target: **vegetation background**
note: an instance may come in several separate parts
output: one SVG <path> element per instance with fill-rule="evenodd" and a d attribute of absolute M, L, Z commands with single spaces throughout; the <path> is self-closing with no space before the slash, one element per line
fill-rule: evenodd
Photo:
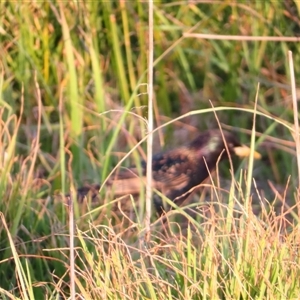
<path fill-rule="evenodd" d="M 300 293 L 299 224 L 299 212 L 291 208 L 297 197 L 298 176 L 295 143 L 291 130 L 294 123 L 289 64 L 287 57 L 288 50 L 292 50 L 296 79 L 299 75 L 300 60 L 298 42 L 285 42 L 285 36 L 298 37 L 300 30 L 300 1 L 154 1 L 154 67 L 155 127 L 193 110 L 197 112 L 158 130 L 155 139 L 154 151 L 178 145 L 192 137 L 200 130 L 219 126 L 212 107 L 224 107 L 217 112 L 218 120 L 228 129 L 236 131 L 242 142 L 249 143 L 255 98 L 258 91 L 256 127 L 259 136 L 258 147 L 264 158 L 250 171 L 268 196 L 259 198 L 260 213 L 254 216 L 243 188 L 228 192 L 227 199 L 221 201 L 224 214 L 220 216 L 210 205 L 211 218 L 205 220 L 204 225 L 192 220 L 185 233 L 171 230 L 168 237 L 154 233 L 152 244 L 140 249 L 135 242 L 126 243 L 110 224 L 99 219 L 99 210 L 85 215 L 81 207 L 75 206 L 76 235 L 74 239 L 76 259 L 69 262 L 70 240 L 66 205 L 50 197 L 56 190 L 66 194 L 72 187 L 104 180 L 115 166 L 146 134 L 147 102 L 148 3 L 139 1 L 29 1 L 2 1 L 0 5 L 1 108 L 0 205 L 0 294 L 2 299 L 67 299 L 73 295 L 69 283 L 75 280 L 77 299 L 297 299 Z M 184 37 L 182 33 L 201 33 L 246 36 L 275 36 L 282 39 L 276 42 L 259 41 L 199 39 Z M 143 144 L 122 163 L 127 167 L 145 157 Z M 234 206 L 223 205 L 239 201 L 243 215 L 233 219 Z M 241 185 L 247 175 L 237 172 L 236 186 Z M 285 210 L 276 210 L 273 204 L 277 200 Z M 137 222 L 136 227 L 142 231 L 143 222 Z M 292 215 L 286 220 L 286 211 Z"/>

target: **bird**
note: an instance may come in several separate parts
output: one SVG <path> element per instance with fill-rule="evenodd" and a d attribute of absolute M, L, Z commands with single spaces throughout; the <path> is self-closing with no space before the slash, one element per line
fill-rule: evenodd
<path fill-rule="evenodd" d="M 217 163 L 227 159 L 231 156 L 245 157 L 249 156 L 251 152 L 249 147 L 240 143 L 235 134 L 218 129 L 210 129 L 199 134 L 195 139 L 188 143 L 179 147 L 155 154 L 152 159 L 152 187 L 179 206 L 186 200 L 196 187 L 202 183 L 216 167 Z M 123 169 L 118 173 L 107 181 L 107 185 L 115 197 L 121 197 L 127 195 L 139 195 L 146 182 L 146 162 L 142 160 L 140 168 L 134 167 Z M 94 200 L 99 198 L 100 183 L 87 186 L 83 186 L 77 190 L 77 197 L 82 200 L 88 195 Z M 158 193 L 154 193 L 153 200 L 156 211 L 158 215 L 162 215 L 166 209 L 161 198 Z M 254 159 L 260 159 L 261 155 L 254 150 Z M 122 206 L 125 209 L 132 205 L 132 201 Z"/>

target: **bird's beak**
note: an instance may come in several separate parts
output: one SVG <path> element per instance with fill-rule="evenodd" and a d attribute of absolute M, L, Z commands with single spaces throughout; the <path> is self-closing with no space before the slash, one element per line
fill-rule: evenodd
<path fill-rule="evenodd" d="M 251 151 L 253 151 L 253 157 L 256 159 L 261 159 L 261 154 L 258 152 L 250 149 L 249 147 L 245 145 L 241 145 L 241 146 L 234 147 L 234 152 L 237 156 L 242 157 L 249 157 L 251 153 Z"/>

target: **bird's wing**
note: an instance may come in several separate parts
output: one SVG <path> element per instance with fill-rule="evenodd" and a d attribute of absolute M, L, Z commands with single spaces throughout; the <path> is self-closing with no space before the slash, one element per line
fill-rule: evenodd
<path fill-rule="evenodd" d="M 176 190 L 180 191 L 184 189 L 189 185 L 191 179 L 192 171 L 194 167 L 193 162 L 187 152 L 185 148 L 183 148 L 176 151 L 172 151 L 164 153 L 154 156 L 153 161 L 153 177 L 158 186 L 161 191 L 167 194 L 169 190 Z"/>
<path fill-rule="evenodd" d="M 154 155 L 152 163 L 153 178 L 152 187 L 157 189 L 167 196 L 173 198 L 179 196 L 187 191 L 193 172 L 192 170 L 194 161 L 190 158 L 188 149 L 180 148 L 175 151 L 171 151 Z M 125 168 L 112 175 L 107 182 L 106 185 L 115 197 L 131 194 L 136 195 L 142 191 L 146 184 L 146 164 L 143 160 L 141 164 L 141 172 L 139 172 L 137 168 Z M 85 189 L 78 192 L 86 193 Z"/>
<path fill-rule="evenodd" d="M 192 168 L 191 161 L 185 148 L 180 149 L 158 154 L 153 156 L 152 167 L 152 172 L 153 180 L 152 187 L 158 189 L 167 196 L 170 195 L 170 190 L 172 193 L 178 194 L 177 192 L 184 190 L 189 183 L 192 172 Z M 136 168 L 123 169 L 114 175 L 109 179 L 108 184 L 111 188 L 115 196 L 119 196 L 129 194 L 139 194 L 146 184 L 146 163 L 142 161 L 141 168 L 141 175 Z"/>

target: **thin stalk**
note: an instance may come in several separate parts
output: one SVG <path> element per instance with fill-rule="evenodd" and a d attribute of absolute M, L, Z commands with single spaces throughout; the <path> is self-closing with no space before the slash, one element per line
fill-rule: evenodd
<path fill-rule="evenodd" d="M 292 51 L 289 51 L 288 54 L 290 73 L 291 87 L 293 104 L 294 120 L 295 139 L 296 147 L 296 152 L 298 171 L 298 188 L 300 188 L 300 149 L 299 128 L 298 115 L 297 100 L 296 85 L 295 81 L 295 77 L 293 60 Z"/>
<path fill-rule="evenodd" d="M 152 157 L 153 135 L 153 76 L 153 1 L 149 0 L 149 28 L 148 43 L 149 47 L 148 54 L 148 110 L 148 127 L 147 150 L 147 161 L 146 180 L 147 184 L 146 189 L 146 215 L 145 219 L 146 235 L 146 242 L 150 237 L 150 220 L 151 214 L 152 184 Z"/>

